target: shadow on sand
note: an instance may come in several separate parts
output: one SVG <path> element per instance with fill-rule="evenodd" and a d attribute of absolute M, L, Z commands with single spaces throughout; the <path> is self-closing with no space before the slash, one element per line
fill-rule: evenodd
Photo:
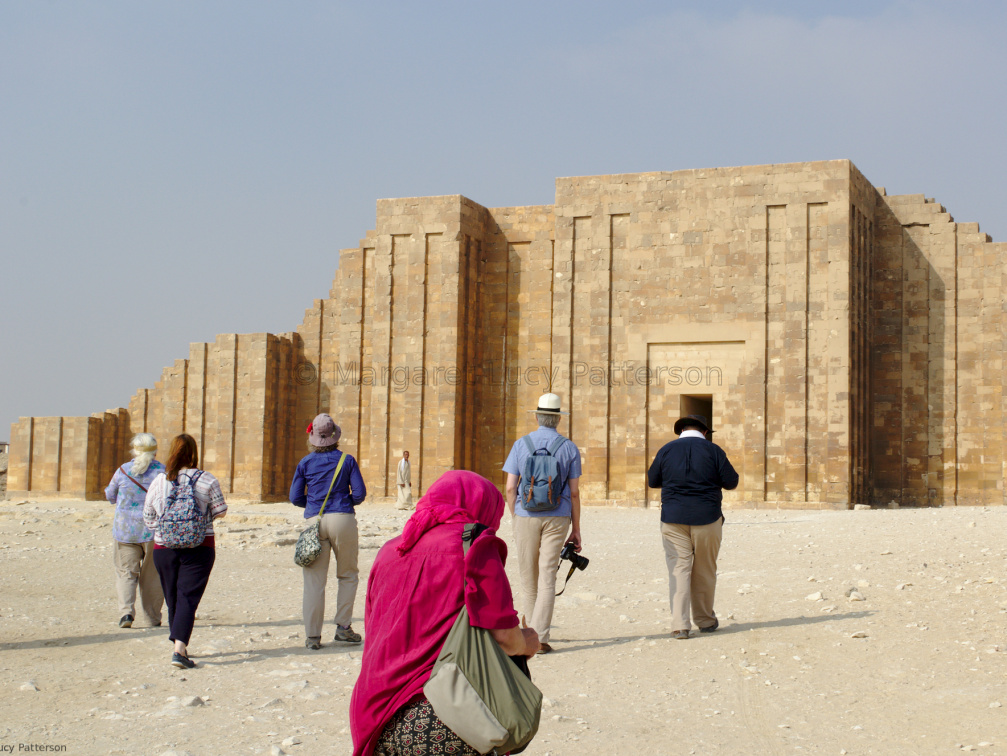
<path fill-rule="evenodd" d="M 730 621 L 730 624 L 721 624 L 718 630 L 711 634 L 701 634 L 694 629 L 690 639 L 719 636 L 736 633 L 767 628 L 773 628 L 815 624 L 840 620 L 860 619 L 874 615 L 875 611 L 860 611 L 858 612 L 836 613 L 812 617 L 804 616 L 790 617 L 764 621 L 746 622 L 738 622 Z M 574 642 L 574 645 L 564 645 L 560 647 L 554 647 L 554 653 L 566 653 L 586 649 L 620 645 L 646 639 L 670 639 L 670 631 L 662 631 L 657 633 L 609 638 L 589 639 Z"/>
<path fill-rule="evenodd" d="M 0 643 L 0 652 L 7 651 L 36 649 L 56 647 L 70 647 L 127 641 L 161 635 L 167 639 L 168 633 L 167 621 L 160 626 L 141 626 L 104 633 L 90 635 L 68 636 L 45 639 L 32 639 Z M 284 620 L 255 622 L 220 622 L 212 620 L 197 621 L 193 635 L 198 635 L 200 629 L 217 628 L 242 628 L 300 626 L 304 623 L 299 619 L 288 619 Z"/>

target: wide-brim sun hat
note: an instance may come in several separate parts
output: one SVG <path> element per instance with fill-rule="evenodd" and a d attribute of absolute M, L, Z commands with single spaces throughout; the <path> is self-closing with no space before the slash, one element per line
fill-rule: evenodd
<path fill-rule="evenodd" d="M 708 420 L 704 415 L 687 415 L 677 420 L 674 425 L 674 433 L 681 436 L 682 427 L 686 425 L 699 425 L 711 435 L 714 431 L 710 428 Z"/>
<path fill-rule="evenodd" d="M 324 448 L 332 446 L 337 443 L 341 435 L 341 429 L 328 414 L 323 413 L 316 416 L 312 422 L 308 427 L 307 431 L 310 443 L 314 446 L 320 448 Z"/>
<path fill-rule="evenodd" d="M 540 396 L 537 408 L 533 410 L 528 410 L 529 412 L 547 414 L 568 416 L 569 412 L 561 411 L 561 401 L 559 396 L 553 393 L 547 393 Z"/>

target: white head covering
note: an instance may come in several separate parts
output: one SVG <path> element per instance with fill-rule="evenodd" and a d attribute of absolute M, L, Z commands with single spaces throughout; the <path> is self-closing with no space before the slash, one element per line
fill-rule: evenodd
<path fill-rule="evenodd" d="M 131 452 L 134 458 L 130 474 L 134 476 L 139 476 L 145 473 L 156 456 L 157 448 L 157 442 L 155 437 L 149 433 L 140 433 L 133 436 L 130 443 L 131 448 Z"/>

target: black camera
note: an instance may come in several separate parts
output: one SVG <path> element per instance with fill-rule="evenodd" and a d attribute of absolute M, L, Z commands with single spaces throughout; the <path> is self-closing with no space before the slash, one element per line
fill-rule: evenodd
<path fill-rule="evenodd" d="M 572 565 L 571 569 L 575 568 L 584 571 L 587 567 L 590 560 L 586 557 L 582 556 L 575 551 L 576 545 L 572 542 L 567 542 L 563 548 L 560 555 L 561 560 L 567 560 L 571 561 Z"/>

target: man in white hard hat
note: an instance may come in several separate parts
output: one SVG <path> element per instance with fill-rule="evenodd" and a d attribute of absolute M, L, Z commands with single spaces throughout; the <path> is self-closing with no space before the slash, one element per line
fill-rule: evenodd
<path fill-rule="evenodd" d="M 552 392 L 541 396 L 534 412 L 539 428 L 514 443 L 503 469 L 507 473 L 506 500 L 512 517 L 524 612 L 531 626 L 538 632 L 541 643 L 540 654 L 553 651 L 549 642 L 560 553 L 566 543 L 572 543 L 576 551 L 581 550 L 579 479 L 581 472 L 580 451 L 573 442 L 558 433 L 556 429 L 562 416 L 570 414 L 561 410 L 561 398 Z"/>

